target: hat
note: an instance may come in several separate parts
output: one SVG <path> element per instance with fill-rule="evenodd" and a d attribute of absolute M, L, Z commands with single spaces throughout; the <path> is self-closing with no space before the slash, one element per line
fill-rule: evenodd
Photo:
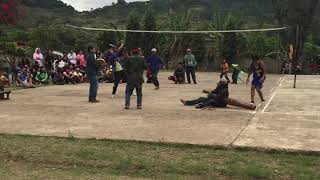
<path fill-rule="evenodd" d="M 158 49 L 154 48 L 150 51 L 155 52 L 157 52 L 157 50 Z"/>
<path fill-rule="evenodd" d="M 187 52 L 191 52 L 192 50 L 193 49 L 189 48 L 188 47 Z"/>

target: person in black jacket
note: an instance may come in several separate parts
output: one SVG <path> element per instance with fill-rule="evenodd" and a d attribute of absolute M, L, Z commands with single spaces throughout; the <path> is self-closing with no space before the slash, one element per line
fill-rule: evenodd
<path fill-rule="evenodd" d="M 210 93 L 209 93 L 207 98 L 202 97 L 195 100 L 188 101 L 181 99 L 181 102 L 186 106 L 195 106 L 196 109 L 200 109 L 208 107 L 216 107 L 223 108 L 227 107 L 227 101 L 229 96 L 228 83 L 226 80 L 222 79 L 223 80 L 220 80 L 215 90 L 214 90 Z"/>
<path fill-rule="evenodd" d="M 137 107 L 138 109 L 142 109 L 142 85 L 144 81 L 143 75 L 144 71 L 147 67 L 145 60 L 140 54 L 140 50 L 135 48 L 132 52 L 132 56 L 128 58 L 124 65 L 124 68 L 127 74 L 127 84 L 125 94 L 125 109 L 129 109 L 130 107 L 130 99 L 134 89 L 136 89 L 137 97 Z"/>
<path fill-rule="evenodd" d="M 88 52 L 86 56 L 87 66 L 87 76 L 90 83 L 89 98 L 89 102 L 93 103 L 97 103 L 99 102 L 96 98 L 99 84 L 98 83 L 98 77 L 97 77 L 99 70 L 99 66 L 96 60 L 95 54 L 96 52 L 95 48 L 93 46 L 89 46 L 88 48 Z"/>

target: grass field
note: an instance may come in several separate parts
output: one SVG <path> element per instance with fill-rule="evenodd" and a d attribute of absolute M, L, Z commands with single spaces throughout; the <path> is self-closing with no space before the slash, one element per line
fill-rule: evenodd
<path fill-rule="evenodd" d="M 121 141 L 99 140 L 92 139 L 82 140 L 73 138 L 71 134 L 69 138 L 42 137 L 34 136 L 11 135 L 3 134 L 0 137 L 0 179 L 145 179 L 224 179 L 228 178 L 255 179 L 320 179 L 320 157 L 318 153 L 310 154 L 306 154 L 271 151 L 269 152 L 250 149 L 228 149 L 199 146 L 153 143 L 147 143 L 128 141 Z"/>

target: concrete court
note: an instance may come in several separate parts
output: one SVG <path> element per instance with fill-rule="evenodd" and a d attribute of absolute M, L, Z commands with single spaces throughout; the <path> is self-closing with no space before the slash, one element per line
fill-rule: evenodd
<path fill-rule="evenodd" d="M 179 101 L 180 97 L 190 99 L 202 96 L 201 90 L 215 87 L 219 75 L 215 73 L 198 73 L 199 85 L 175 85 L 166 79 L 172 73 L 162 72 L 160 76 L 161 90 L 156 92 L 152 84 L 144 84 L 144 103 L 143 110 L 135 110 L 135 97 L 132 97 L 132 110 L 128 111 L 123 109 L 124 105 L 124 85 L 120 85 L 117 99 L 111 99 L 112 84 L 100 84 L 99 98 L 102 102 L 98 104 L 89 104 L 87 100 L 88 88 L 87 84 L 78 85 L 52 86 L 33 89 L 14 91 L 11 100 L 0 102 L 0 133 L 25 134 L 52 136 L 68 136 L 70 132 L 74 137 L 85 138 L 114 139 L 182 143 L 207 145 L 242 146 L 311 151 L 320 151 L 320 83 L 319 76 L 298 76 L 298 89 L 292 89 L 292 76 L 269 75 L 263 90 L 268 99 L 264 104 L 260 105 L 258 111 L 250 111 L 232 107 L 225 109 L 217 109 L 213 111 L 206 111 L 196 110 L 192 107 L 183 107 Z M 238 85 L 230 85 L 231 97 L 248 102 L 250 98 L 250 86 L 242 84 Z M 260 102 L 257 97 L 256 102 Z"/>

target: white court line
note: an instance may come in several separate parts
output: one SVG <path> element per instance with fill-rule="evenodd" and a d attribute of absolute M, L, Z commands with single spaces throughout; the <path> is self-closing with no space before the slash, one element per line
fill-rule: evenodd
<path fill-rule="evenodd" d="M 264 108 L 263 107 L 262 113 L 265 113 L 266 109 L 268 108 L 276 94 L 277 94 L 277 90 L 278 89 L 274 88 L 274 91 L 271 97 L 268 101 L 268 102 Z M 285 79 L 283 76 L 282 79 L 281 79 L 278 87 L 281 87 Z"/>

